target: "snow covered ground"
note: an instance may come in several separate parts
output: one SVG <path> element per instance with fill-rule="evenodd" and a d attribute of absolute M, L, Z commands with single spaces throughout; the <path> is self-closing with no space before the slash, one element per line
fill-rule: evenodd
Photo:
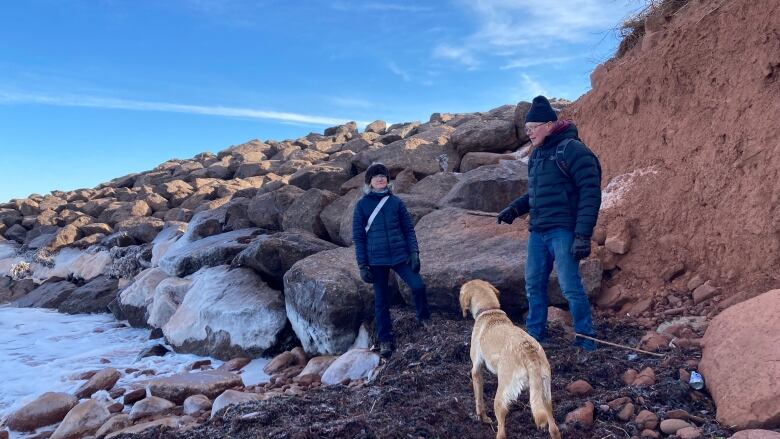
<path fill-rule="evenodd" d="M 84 382 L 70 378 L 83 372 L 113 367 L 123 373 L 119 386 L 150 377 L 136 373 L 126 374 L 125 369 L 153 369 L 158 376 L 184 372 L 187 365 L 204 357 L 186 354 L 169 353 L 162 357 L 147 357 L 135 362 L 138 352 L 163 340 L 149 340 L 149 330 L 126 327 L 108 314 L 76 315 L 61 314 L 51 310 L 0 306 L 0 376 L 2 380 L 0 387 L 0 419 L 43 393 L 51 391 L 71 392 Z M 257 359 L 248 365 L 242 374 L 245 386 L 267 381 L 269 377 L 261 371 L 268 359 Z M 213 368 L 219 366 L 223 362 L 211 358 Z"/>

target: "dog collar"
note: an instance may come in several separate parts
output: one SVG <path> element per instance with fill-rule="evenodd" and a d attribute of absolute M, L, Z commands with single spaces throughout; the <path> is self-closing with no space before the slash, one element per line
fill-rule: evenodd
<path fill-rule="evenodd" d="M 475 319 L 479 317 L 484 313 L 491 311 L 495 311 L 496 310 L 504 312 L 499 308 L 501 307 L 488 307 L 490 308 L 485 308 L 479 309 L 476 315 Z"/>

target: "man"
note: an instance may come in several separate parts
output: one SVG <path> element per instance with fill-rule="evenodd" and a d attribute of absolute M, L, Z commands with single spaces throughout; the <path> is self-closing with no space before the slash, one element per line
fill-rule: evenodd
<path fill-rule="evenodd" d="M 591 250 L 590 238 L 597 219 L 601 201 L 600 183 L 601 171 L 597 157 L 579 140 L 577 129 L 572 121 L 559 119 L 545 96 L 536 96 L 525 118 L 525 130 L 531 140 L 532 148 L 528 165 L 528 192 L 499 213 L 497 222 L 510 224 L 519 216 L 530 212 L 528 249 L 525 272 L 526 292 L 529 308 L 526 324 L 527 332 L 541 343 L 546 336 L 546 327 L 548 303 L 547 285 L 555 261 L 559 283 L 572 315 L 575 333 L 594 336 L 590 304 L 583 287 L 578 268 L 580 259 L 587 257 Z M 597 349 L 594 341 L 577 337 L 574 344 L 588 351 Z"/>

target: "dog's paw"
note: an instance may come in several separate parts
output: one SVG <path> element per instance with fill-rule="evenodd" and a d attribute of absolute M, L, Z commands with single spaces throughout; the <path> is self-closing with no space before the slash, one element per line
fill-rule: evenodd
<path fill-rule="evenodd" d="M 484 423 L 485 424 L 492 425 L 493 422 L 491 418 L 485 414 L 480 414 L 482 415 L 477 414 L 479 415 L 476 415 L 476 419 L 480 422 Z"/>

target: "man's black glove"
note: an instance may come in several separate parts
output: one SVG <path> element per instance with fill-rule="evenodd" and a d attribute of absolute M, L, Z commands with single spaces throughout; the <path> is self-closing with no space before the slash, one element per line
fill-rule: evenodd
<path fill-rule="evenodd" d="M 571 249 L 571 253 L 573 257 L 577 260 L 585 258 L 589 256 L 591 252 L 591 247 L 590 238 L 585 237 L 581 235 L 575 235 L 575 237 Z"/>
<path fill-rule="evenodd" d="M 363 281 L 367 283 L 373 283 L 373 277 L 371 272 L 369 266 L 365 265 L 359 267 L 360 271 L 360 276 Z"/>
<path fill-rule="evenodd" d="M 413 271 L 418 274 L 420 270 L 420 264 L 419 253 L 417 252 L 412 252 L 409 257 L 408 259 L 408 263 Z"/>
<path fill-rule="evenodd" d="M 497 224 L 503 223 L 512 224 L 513 221 L 519 216 L 517 211 L 514 207 L 510 206 L 501 211 L 497 216 Z"/>

